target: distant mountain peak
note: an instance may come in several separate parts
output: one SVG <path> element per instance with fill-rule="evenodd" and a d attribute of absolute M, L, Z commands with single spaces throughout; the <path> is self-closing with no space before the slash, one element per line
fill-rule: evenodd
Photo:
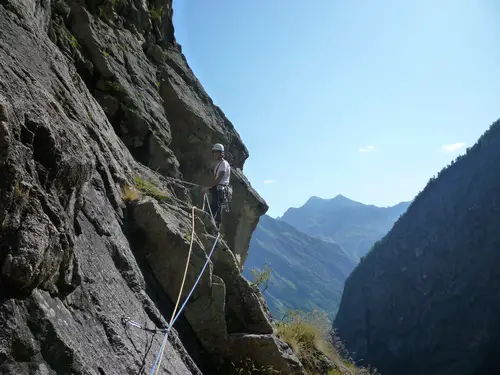
<path fill-rule="evenodd" d="M 316 196 L 312 196 L 307 200 L 306 204 L 310 202 L 317 201 L 321 201 L 325 200 L 321 198 Z"/>
<path fill-rule="evenodd" d="M 339 194 L 332 199 L 333 200 L 339 200 L 352 201 L 354 201 L 341 194 Z"/>
<path fill-rule="evenodd" d="M 334 198 L 324 199 L 313 196 L 301 208 L 289 208 L 280 219 L 296 228 L 302 232 L 325 241 L 332 241 L 339 244 L 346 252 L 356 260 L 365 255 L 374 243 L 385 235 L 391 228 L 394 223 L 406 210 L 409 204 L 403 202 L 393 207 L 386 208 L 369 205 L 355 201 L 339 193 Z"/>
<path fill-rule="evenodd" d="M 321 198 L 317 196 L 312 196 L 307 200 L 310 201 L 326 201 L 335 199 L 339 199 L 352 200 L 341 194 L 339 194 L 334 197 L 335 198 L 327 199 Z"/>
<path fill-rule="evenodd" d="M 334 201 L 337 202 L 351 202 L 358 203 L 347 197 L 341 194 L 337 194 L 334 198 L 325 199 L 317 196 L 311 196 L 304 205 L 311 204 L 316 204 L 330 202 Z"/>
<path fill-rule="evenodd" d="M 364 206 L 368 206 L 364 204 L 351 199 L 341 194 L 339 194 L 336 196 L 326 201 L 329 205 L 331 207 L 347 207 Z"/>

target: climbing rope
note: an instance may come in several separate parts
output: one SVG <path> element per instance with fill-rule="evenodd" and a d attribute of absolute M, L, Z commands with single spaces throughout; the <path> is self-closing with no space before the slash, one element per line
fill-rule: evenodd
<path fill-rule="evenodd" d="M 202 211 L 205 211 L 205 203 L 207 204 L 212 221 L 218 232 L 211 250 L 206 260 L 198 277 L 178 312 L 177 310 L 184 287 L 185 282 L 193 245 L 195 232 L 195 216 L 194 211 L 196 207 L 192 206 L 191 214 L 192 218 L 192 227 L 189 251 L 184 272 L 183 278 L 174 310 L 170 321 L 164 330 L 154 330 L 143 327 L 138 323 L 133 321 L 128 318 L 123 318 L 123 323 L 128 324 L 137 328 L 156 333 L 157 332 L 165 332 L 165 334 L 153 367 L 149 375 L 156 375 L 158 374 L 170 331 L 184 309 L 191 296 L 198 284 L 209 262 L 217 244 L 220 238 L 220 233 L 215 224 L 215 219 L 206 193 L 204 193 Z M 174 178 L 167 178 L 180 183 L 197 187 L 201 187 L 201 185 L 179 180 Z"/>
<path fill-rule="evenodd" d="M 201 187 L 201 185 L 194 183 L 189 182 L 181 180 L 171 177 L 164 177 L 165 179 L 180 183 L 185 185 L 189 185 L 195 187 Z"/>
<path fill-rule="evenodd" d="M 129 325 L 145 331 L 150 332 L 155 334 L 159 332 L 165 332 L 165 329 L 161 329 L 153 328 L 153 329 L 143 326 L 139 323 L 132 320 L 128 317 L 122 317 L 122 323 L 125 327 L 127 324 Z"/>
<path fill-rule="evenodd" d="M 202 269 L 198 277 L 178 312 L 177 311 L 187 274 L 187 272 L 191 255 L 194 238 L 194 229 L 195 225 L 194 216 L 195 205 L 192 208 L 192 230 L 189 251 L 182 282 L 176 304 L 170 321 L 165 331 L 165 334 L 158 354 L 152 369 L 149 375 L 157 375 L 161 364 L 169 333 L 171 329 L 182 312 L 199 282 L 211 258 L 220 237 L 220 232 L 218 232 L 212 248 Z M 207 202 L 212 220 L 214 220 L 208 199 L 206 194 L 204 194 L 203 205 L 203 209 L 206 201 Z M 136 322 L 129 321 L 129 324 L 143 328 L 136 324 L 131 324 Z"/>
<path fill-rule="evenodd" d="M 166 181 L 175 182 L 186 185 L 198 188 L 203 188 L 203 186 L 199 184 L 194 183 L 185 181 L 175 178 L 171 177 L 163 176 L 161 178 L 165 179 Z M 211 208 L 207 197 L 207 202 L 214 226 L 216 226 L 214 217 L 221 211 L 222 207 L 221 205 L 218 205 L 215 216 L 211 210 Z M 176 200 L 181 203 L 185 203 L 184 202 L 177 198 L 173 198 Z M 204 211 L 205 204 L 205 200 L 203 200 L 203 206 L 202 211 Z M 206 198 L 206 193 L 204 197 Z M 225 197 L 227 198 L 225 199 L 231 199 L 229 198 Z"/>
<path fill-rule="evenodd" d="M 194 240 L 195 224 L 195 211 L 194 213 L 195 206 L 193 206 L 191 211 L 192 221 L 192 229 L 191 233 L 190 244 L 187 258 L 183 277 L 176 304 L 173 311 L 172 316 L 167 329 L 164 340 L 166 344 L 166 339 L 168 335 L 169 330 L 173 323 L 173 320 L 177 311 L 181 297 L 185 282 L 189 265 L 189 262 L 191 257 Z M 154 366 L 152 371 L 160 368 L 161 359 L 159 360 L 163 355 L 164 350 L 166 346 L 162 343 L 161 349 L 159 353 L 155 362 L 155 366 Z M 157 370 L 153 372 L 155 375 L 157 374 Z M 158 361 L 158 365 L 156 364 Z M 204 199 L 205 202 L 205 196 Z"/>
<path fill-rule="evenodd" d="M 190 186 L 200 188 L 204 187 L 203 186 L 198 184 L 181 180 L 172 177 L 168 177 L 162 176 L 162 178 L 168 181 L 171 181 Z M 211 209 L 210 202 L 209 204 L 208 199 L 205 192 L 203 202 L 202 211 L 205 211 L 205 200 L 206 200 L 212 220 L 212 224 L 216 227 L 215 218 L 214 220 L 215 216 L 213 213 Z M 182 204 L 186 203 L 175 197 L 176 198 L 170 197 Z M 220 211 L 220 207 L 217 208 L 216 214 Z"/>

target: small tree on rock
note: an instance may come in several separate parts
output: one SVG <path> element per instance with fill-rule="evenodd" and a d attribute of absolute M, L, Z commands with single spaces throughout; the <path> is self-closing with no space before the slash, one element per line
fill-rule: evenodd
<path fill-rule="evenodd" d="M 254 281 L 253 280 L 252 285 L 259 287 L 262 285 L 265 287 L 260 291 L 263 293 L 267 290 L 271 272 L 272 270 L 268 265 L 264 265 L 261 270 L 255 269 L 257 268 L 252 268 L 251 271 L 252 272 Z"/>

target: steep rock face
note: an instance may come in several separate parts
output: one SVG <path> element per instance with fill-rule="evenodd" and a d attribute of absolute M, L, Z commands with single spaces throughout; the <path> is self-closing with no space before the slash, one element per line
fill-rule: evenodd
<path fill-rule="evenodd" d="M 199 338 L 209 350 L 221 350 L 227 337 L 228 330 L 225 319 L 226 313 L 234 319 L 241 321 L 241 329 L 252 330 L 253 326 L 257 333 L 272 333 L 272 328 L 264 310 L 260 308 L 258 297 L 239 273 L 237 262 L 229 248 L 221 241 L 214 256 L 214 265 L 210 264 L 200 281 L 193 297 L 186 309 L 186 316 L 190 323 L 199 334 Z M 134 219 L 145 234 L 144 248 L 148 262 L 160 283 L 174 301 L 180 289 L 182 280 L 178 276 L 178 270 L 183 269 L 190 242 L 190 235 L 186 235 L 186 230 L 190 224 L 190 219 L 187 213 L 173 208 L 170 212 L 152 200 L 137 203 L 134 208 Z M 199 236 L 195 236 L 193 244 L 193 252 L 189 265 L 187 285 L 193 285 L 216 238 L 210 237 L 205 241 Z M 256 307 L 255 314 L 248 314 L 248 320 L 241 314 L 234 314 L 236 308 L 250 313 Z M 247 285 L 246 293 L 240 288 L 233 290 L 237 285 L 237 280 Z M 226 295 L 237 295 L 239 300 L 225 299 Z M 200 223 L 196 226 L 198 233 L 205 233 Z M 182 301 L 187 296 L 188 290 L 184 290 Z"/>
<path fill-rule="evenodd" d="M 233 168 L 232 178 L 234 207 L 225 222 L 232 224 L 225 231 L 228 243 L 235 252 L 245 259 L 251 235 L 258 221 L 259 216 L 266 212 L 267 206 L 260 196 L 253 190 L 241 172 L 248 153 L 235 129 L 219 108 L 214 105 L 188 66 L 175 40 L 171 23 L 172 7 L 170 0 L 163 0 L 148 4 L 139 1 L 123 0 L 112 2 L 93 1 L 87 6 L 76 0 L 57 0 L 53 19 L 48 31 L 56 43 L 69 54 L 73 56 L 79 73 L 108 116 L 116 132 L 137 160 L 165 176 L 178 177 L 200 184 L 206 184 L 212 173 L 213 165 L 210 146 L 216 142 L 223 142 L 227 148 L 227 156 Z"/>
<path fill-rule="evenodd" d="M 207 272 L 170 337 L 160 373 L 185 374 L 211 374 L 213 362 L 242 359 L 235 349 L 250 337 L 274 349 L 273 364 L 287 373 L 303 374 L 301 363 L 274 337 L 270 340 L 272 330 L 261 295 L 239 273 L 240 262 L 245 260 L 251 233 L 267 206 L 249 184 L 241 170 L 248 153 L 239 136 L 220 109 L 215 107 L 188 67 L 173 34 L 171 2 L 54 0 L 35 2 L 12 0 L 0 0 L 0 220 L 0 272 L 1 296 L 0 369 L 4 374 L 135 374 L 150 370 L 163 336 L 121 324 L 127 316 L 150 328 L 166 327 L 176 299 L 189 244 L 190 206 L 201 201 L 198 190 L 188 190 L 168 178 L 182 178 L 204 184 L 211 172 L 210 147 L 215 141 L 226 143 L 233 168 L 234 197 L 231 212 L 227 215 L 224 235 Z M 189 289 L 214 240 L 206 232 L 207 214 L 197 213 L 195 246 L 185 290 Z M 146 181 L 164 194 L 165 202 L 159 204 L 144 198 L 131 205 L 124 202 L 124 189 L 137 181 Z M 269 364 L 264 354 L 240 352 L 259 364 Z"/>
<path fill-rule="evenodd" d="M 303 367 L 293 353 L 289 351 L 284 343 L 272 335 L 273 329 L 269 319 L 268 312 L 258 288 L 252 287 L 239 271 L 240 267 L 234 254 L 224 241 L 220 240 L 215 247 L 213 257 L 186 307 L 184 315 L 189 323 L 205 351 L 209 353 L 217 366 L 223 366 L 225 362 L 243 363 L 249 357 L 256 366 L 264 367 L 269 365 L 285 374 L 303 374 Z M 133 236 L 141 242 L 136 251 L 140 252 L 161 286 L 172 300 L 176 300 L 183 280 L 179 276 L 185 264 L 191 240 L 188 230 L 190 225 L 189 206 L 165 202 L 161 204 L 149 198 L 133 203 L 133 220 L 140 231 Z M 185 284 L 189 286 L 183 289 L 181 301 L 185 299 L 201 270 L 214 244 L 215 237 L 206 233 L 205 225 L 211 225 L 208 214 L 199 213 L 195 222 L 195 235 Z M 267 350 L 255 350 L 251 352 L 243 350 L 250 337 L 254 346 Z M 269 356 L 270 351 L 275 354 Z"/>
<path fill-rule="evenodd" d="M 500 222 L 500 174 L 497 169 L 500 164 L 500 122 L 496 122 L 467 153 L 431 181 L 389 233 L 359 265 L 348 278 L 335 325 L 349 349 L 385 374 L 471 375 L 476 374 L 495 374 L 500 372 L 497 355 L 500 349 L 498 331 L 500 327 L 500 233 L 498 229 Z"/>
<path fill-rule="evenodd" d="M 123 215 L 120 184 L 132 175 L 135 163 L 113 130 L 104 113 L 66 59 L 48 38 L 45 30 L 50 9 L 31 8 L 31 3 L 4 3 L 0 4 L 0 73 L 1 185 L 0 214 L 2 229 L 0 233 L 2 302 L 0 307 L 2 322 L 0 351 L 2 372 L 6 374 L 118 374 L 135 373 L 152 364 L 154 354 L 147 347 L 159 345 L 160 337 L 126 328 L 121 325 L 121 317 L 125 315 L 136 316 L 150 325 L 165 324 L 162 314 L 148 296 L 144 279 L 121 227 Z M 163 367 L 178 374 L 201 374 L 174 334 L 169 345 L 169 359 Z"/>

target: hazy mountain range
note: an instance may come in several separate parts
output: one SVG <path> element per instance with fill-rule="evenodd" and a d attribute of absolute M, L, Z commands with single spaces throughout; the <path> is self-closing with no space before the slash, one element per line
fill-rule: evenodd
<path fill-rule="evenodd" d="M 289 208 L 280 219 L 297 228 L 302 232 L 326 241 L 334 242 L 341 246 L 353 259 L 357 260 L 368 252 L 374 243 L 389 231 L 396 220 L 406 211 L 411 202 L 403 202 L 391 207 L 379 207 L 372 205 L 366 205 L 349 199 L 341 194 L 332 199 L 323 199 L 316 197 L 311 197 L 301 208 Z"/>
<path fill-rule="evenodd" d="M 338 308 L 345 280 L 362 256 L 366 254 L 374 243 L 385 235 L 410 203 L 404 202 L 392 207 L 384 208 L 363 204 L 339 195 L 332 199 L 311 198 L 301 207 L 288 209 L 281 218 L 274 219 L 266 215 L 261 218 L 250 243 L 249 255 L 244 268 L 244 276 L 252 281 L 252 268 L 260 269 L 266 264 L 272 268 L 269 286 L 264 294 L 272 312 L 279 317 L 289 309 L 299 309 L 310 311 L 317 308 L 325 311 L 332 317 Z"/>

